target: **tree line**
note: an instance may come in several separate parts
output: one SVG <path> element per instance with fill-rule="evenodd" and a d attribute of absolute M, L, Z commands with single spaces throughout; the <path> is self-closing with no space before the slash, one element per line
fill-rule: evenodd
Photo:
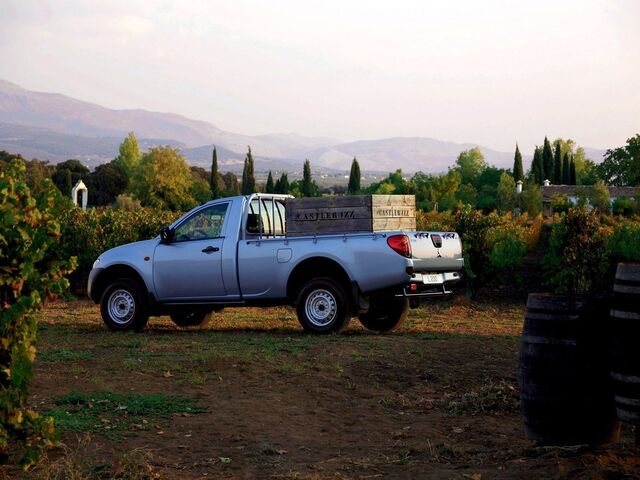
<path fill-rule="evenodd" d="M 364 189 L 363 193 L 398 194 L 415 194 L 418 207 L 424 210 L 452 210 L 465 205 L 487 212 L 498 210 L 503 212 L 516 210 L 525 211 L 532 215 L 538 214 L 542 207 L 542 196 L 540 187 L 546 179 L 552 184 L 577 185 L 593 185 L 593 201 L 602 206 L 608 193 L 605 185 L 640 186 L 640 133 L 628 139 L 626 146 L 607 150 L 602 163 L 598 164 L 587 158 L 584 148 L 577 146 L 573 140 L 558 138 L 552 142 L 545 137 L 542 145 L 535 147 L 530 167 L 525 173 L 521 151 L 516 143 L 513 166 L 510 170 L 488 165 L 478 147 L 461 152 L 452 167 L 444 174 L 427 174 L 419 171 L 410 177 L 404 176 L 401 170 L 391 173 L 387 178 Z M 516 194 L 518 182 L 522 182 L 522 194 Z"/>
<path fill-rule="evenodd" d="M 540 146 L 535 146 L 529 170 L 525 171 L 519 145 L 515 147 L 513 167 L 509 170 L 487 164 L 481 151 L 477 147 L 462 152 L 445 174 L 416 173 L 409 178 L 400 170 L 390 173 L 386 179 L 362 188 L 359 162 L 353 157 L 346 194 L 373 193 L 414 193 L 420 208 L 427 210 L 450 210 L 465 204 L 484 211 L 519 209 L 534 214 L 541 209 L 540 185 L 547 179 L 553 184 L 580 185 L 594 185 L 599 181 L 612 185 L 640 185 L 640 134 L 635 134 L 623 147 L 607 150 L 603 161 L 600 165 L 587 158 L 585 151 L 572 140 L 559 138 L 551 142 L 546 136 Z M 35 159 L 27 162 L 27 181 L 36 195 L 44 178 L 50 178 L 64 195 L 69 196 L 74 183 L 82 179 L 89 189 L 89 205 L 96 206 L 116 204 L 124 208 L 134 208 L 139 205 L 172 210 L 185 210 L 211 199 L 257 192 L 288 194 L 311 197 L 323 194 L 312 176 L 310 160 L 304 162 L 302 179 L 290 181 L 288 172 L 282 172 L 276 179 L 270 170 L 265 183 L 256 182 L 253 154 L 248 146 L 241 180 L 232 172 L 222 173 L 219 168 L 217 150 L 213 148 L 210 170 L 189 165 L 178 149 L 167 146 L 156 147 L 141 153 L 135 134 L 129 133 L 120 145 L 118 156 L 111 162 L 97 166 L 92 172 L 78 160 L 68 160 L 55 165 Z M 0 169 L 17 156 L 0 151 Z M 516 194 L 517 181 L 523 183 L 521 196 Z"/>
<path fill-rule="evenodd" d="M 213 147 L 211 170 L 189 165 L 179 150 L 168 146 L 160 146 L 152 148 L 146 152 L 141 152 L 135 134 L 131 131 L 120 145 L 118 156 L 110 162 L 97 166 L 93 172 L 78 160 L 72 159 L 54 165 L 36 159 L 25 162 L 27 169 L 27 181 L 33 192 L 38 193 L 44 179 L 49 178 L 64 196 L 69 197 L 73 187 L 81 179 L 88 188 L 88 203 L 92 206 L 116 205 L 122 208 L 132 209 L 143 206 L 172 210 L 186 210 L 209 200 L 227 196 L 244 195 L 259 192 L 288 194 L 312 197 L 321 195 L 320 189 L 312 177 L 310 160 L 304 162 L 302 180 L 290 181 L 287 172 L 283 172 L 275 181 L 270 170 L 266 183 L 262 184 L 256 181 L 253 156 L 250 146 L 247 151 L 241 180 L 232 172 L 221 173 L 218 166 L 217 149 Z M 0 170 L 4 170 L 12 159 L 22 157 L 6 152 L 0 152 Z M 350 180 L 355 187 L 354 194 L 359 190 L 360 174 L 357 167 L 358 180 Z"/>

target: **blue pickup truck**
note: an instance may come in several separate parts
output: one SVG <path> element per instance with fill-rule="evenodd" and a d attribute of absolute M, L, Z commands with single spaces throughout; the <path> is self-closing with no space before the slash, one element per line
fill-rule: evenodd
<path fill-rule="evenodd" d="M 295 306 L 300 325 L 310 332 L 320 334 L 335 333 L 345 328 L 352 317 L 357 316 L 364 326 L 375 331 L 390 331 L 406 318 L 409 306 L 424 298 L 450 294 L 450 286 L 460 280 L 463 266 L 462 248 L 459 236 L 452 232 L 385 231 L 303 236 L 288 236 L 286 230 L 287 195 L 255 194 L 211 201 L 195 208 L 165 228 L 154 239 L 123 245 L 102 253 L 95 262 L 88 281 L 88 296 L 100 306 L 103 320 L 110 329 L 142 331 L 152 315 L 169 315 L 178 326 L 198 325 L 208 315 L 225 307 L 281 305 Z"/>

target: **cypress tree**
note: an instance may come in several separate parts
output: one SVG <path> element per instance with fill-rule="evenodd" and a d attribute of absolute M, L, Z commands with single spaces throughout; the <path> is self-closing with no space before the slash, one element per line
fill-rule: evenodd
<path fill-rule="evenodd" d="M 572 157 L 570 163 L 570 182 L 568 182 L 572 185 L 576 185 L 577 184 L 576 173 L 576 169 L 575 162 L 573 156 Z"/>
<path fill-rule="evenodd" d="M 272 174 L 271 170 L 269 170 L 267 181 L 265 187 L 265 193 L 276 193 Z"/>
<path fill-rule="evenodd" d="M 303 173 L 303 178 L 301 186 L 301 192 L 304 197 L 310 197 L 314 196 L 314 187 L 311 175 L 310 160 L 306 159 L 304 164 Z"/>
<path fill-rule="evenodd" d="M 255 192 L 256 188 L 254 173 L 254 164 L 251 149 L 249 145 L 247 155 L 246 155 L 244 164 L 242 182 L 241 191 L 242 195 L 249 195 Z"/>
<path fill-rule="evenodd" d="M 516 182 L 519 180 L 524 182 L 524 173 L 521 154 L 519 150 L 518 144 L 516 144 L 516 148 L 514 158 L 513 177 Z"/>
<path fill-rule="evenodd" d="M 210 182 L 211 198 L 214 200 L 221 197 L 221 193 L 218 184 L 218 179 L 219 175 L 218 168 L 218 164 L 216 147 L 214 145 L 212 156 L 211 175 Z"/>
<path fill-rule="evenodd" d="M 562 165 L 562 183 L 566 185 L 570 185 L 570 165 L 569 154 L 567 151 L 564 155 Z"/>
<path fill-rule="evenodd" d="M 554 163 L 553 154 L 550 143 L 546 136 L 545 136 L 542 154 L 543 172 L 543 177 L 540 183 L 543 183 L 544 180 L 554 181 Z"/>
<path fill-rule="evenodd" d="M 536 146 L 534 152 L 531 168 L 531 176 L 534 182 L 540 185 L 544 179 L 544 172 L 542 158 L 542 152 L 540 148 Z"/>
<path fill-rule="evenodd" d="M 65 169 L 64 186 L 64 192 L 63 192 L 66 196 L 70 196 L 72 192 L 73 185 L 72 180 L 72 175 L 70 170 L 69 169 Z"/>
<path fill-rule="evenodd" d="M 560 142 L 556 142 L 555 146 L 554 163 L 554 173 L 553 184 L 562 184 L 562 164 L 561 147 Z"/>
<path fill-rule="evenodd" d="M 348 186 L 347 193 L 353 195 L 357 194 L 360 190 L 361 186 L 361 174 L 359 164 L 354 156 L 352 163 L 349 180 Z"/>
<path fill-rule="evenodd" d="M 275 193 L 283 194 L 287 194 L 289 193 L 289 189 L 288 174 L 283 172 L 280 178 L 276 181 L 275 186 Z"/>

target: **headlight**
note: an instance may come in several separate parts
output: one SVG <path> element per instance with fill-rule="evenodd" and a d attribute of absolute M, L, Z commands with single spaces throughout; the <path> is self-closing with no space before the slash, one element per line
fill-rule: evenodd
<path fill-rule="evenodd" d="M 99 264 L 100 262 L 100 258 L 98 257 L 93 264 L 92 268 L 96 268 Z"/>

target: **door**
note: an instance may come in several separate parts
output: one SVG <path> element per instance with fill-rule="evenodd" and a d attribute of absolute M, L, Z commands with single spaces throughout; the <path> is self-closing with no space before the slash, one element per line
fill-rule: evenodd
<path fill-rule="evenodd" d="M 288 274 L 291 269 L 288 264 L 293 256 L 293 247 L 285 244 L 285 206 L 283 200 L 273 199 L 262 199 L 254 198 L 248 208 L 246 229 L 243 240 L 238 241 L 238 274 L 244 299 L 272 299 L 285 297 Z"/>
<path fill-rule="evenodd" d="M 225 218 L 229 203 L 223 203 L 202 208 L 194 213 L 175 228 L 174 242 L 167 244 L 158 243 L 154 256 L 153 275 L 156 294 L 159 301 L 186 300 L 202 301 L 226 296 L 222 272 L 222 251 L 224 247 L 224 236 Z"/>

